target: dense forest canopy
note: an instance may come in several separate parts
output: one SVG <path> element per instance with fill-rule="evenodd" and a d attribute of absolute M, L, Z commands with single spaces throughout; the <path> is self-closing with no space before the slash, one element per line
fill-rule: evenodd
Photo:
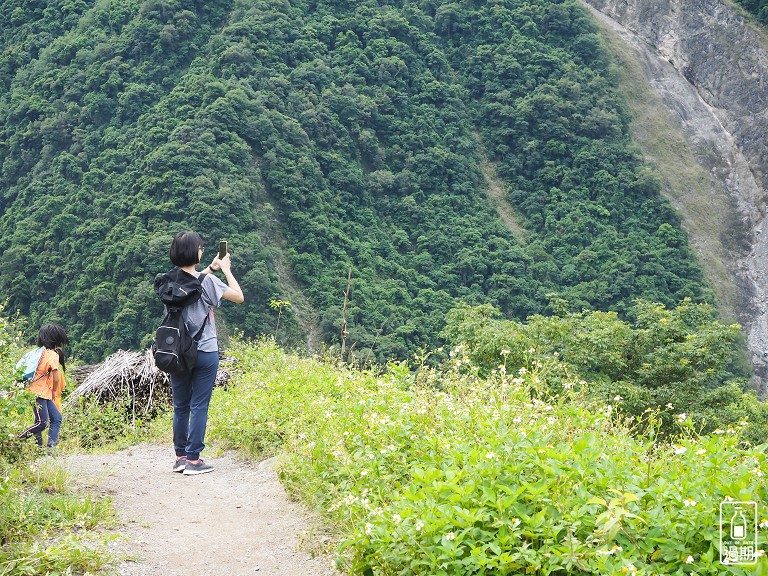
<path fill-rule="evenodd" d="M 671 306 L 684 299 L 712 301 L 674 211 L 628 137 L 629 119 L 616 90 L 611 61 L 588 14 L 573 0 L 420 1 L 108 0 L 2 0 L 0 9 L 0 295 L 34 323 L 61 320 L 73 335 L 75 351 L 87 360 L 100 358 L 117 349 L 146 345 L 162 311 L 150 287 L 155 274 L 169 267 L 167 248 L 173 233 L 189 228 L 200 232 L 211 255 L 219 238 L 228 238 L 247 304 L 223 310 L 222 326 L 251 335 L 274 331 L 276 313 L 270 299 L 291 300 L 300 291 L 325 342 L 338 342 L 348 269 L 352 268 L 347 346 L 378 360 L 406 357 L 419 347 L 437 344 L 446 313 L 459 301 L 497 306 L 509 319 L 547 312 L 553 293 L 573 306 L 627 311 L 637 297 Z M 526 232 L 514 234 L 486 197 L 490 184 L 499 185 Z M 307 327 L 290 307 L 280 323 L 283 342 L 300 343 Z"/>

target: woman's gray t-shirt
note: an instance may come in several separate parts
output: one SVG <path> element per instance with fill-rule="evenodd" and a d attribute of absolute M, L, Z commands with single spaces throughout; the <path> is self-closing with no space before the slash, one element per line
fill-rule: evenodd
<path fill-rule="evenodd" d="M 195 303 L 185 307 L 182 315 L 190 334 L 194 337 L 207 317 L 208 321 L 205 326 L 198 345 L 198 350 L 202 352 L 214 352 L 218 351 L 217 333 L 213 311 L 213 307 L 219 307 L 223 293 L 227 290 L 228 286 L 213 274 L 206 274 L 202 282 L 203 293 L 201 298 Z M 200 272 L 195 272 L 195 276 L 199 277 Z"/>

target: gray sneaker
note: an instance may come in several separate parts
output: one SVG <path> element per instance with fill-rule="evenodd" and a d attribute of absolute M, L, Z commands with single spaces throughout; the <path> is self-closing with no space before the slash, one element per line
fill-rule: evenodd
<path fill-rule="evenodd" d="M 199 459 L 196 464 L 189 461 L 186 462 L 183 472 L 184 475 L 196 475 L 211 472 L 214 470 L 213 466 L 206 463 L 201 459 Z"/>
<path fill-rule="evenodd" d="M 186 457 L 179 457 L 174 463 L 173 468 L 173 472 L 177 472 L 181 473 L 185 469 L 186 461 Z"/>

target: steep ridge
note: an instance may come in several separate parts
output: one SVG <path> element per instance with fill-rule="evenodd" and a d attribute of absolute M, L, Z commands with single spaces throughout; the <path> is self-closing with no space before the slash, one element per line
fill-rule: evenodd
<path fill-rule="evenodd" d="M 264 0 L 222 0 L 188 5 L 130 0 L 122 3 L 84 3 L 75 16 L 77 27 L 60 31 L 35 10 L 19 10 L 13 21 L 30 24 L 13 37 L 0 36 L 0 115 L 0 296 L 35 325 L 56 317 L 74 334 L 72 354 L 92 362 L 115 350 L 146 346 L 163 311 L 150 289 L 155 272 L 167 268 L 167 247 L 174 232 L 188 228 L 201 231 L 209 254 L 218 238 L 228 238 L 247 305 L 222 309 L 220 325 L 250 336 L 277 331 L 271 298 L 294 303 L 280 325 L 280 340 L 294 347 L 315 339 L 340 346 L 341 302 L 349 268 L 353 268 L 348 346 L 379 362 L 408 358 L 417 350 L 441 345 L 445 314 L 458 302 L 496 305 L 507 317 L 521 319 L 548 311 L 555 292 L 572 307 L 630 312 L 637 297 L 673 306 L 686 297 L 709 302 L 714 298 L 669 202 L 660 196 L 659 182 L 629 139 L 630 117 L 616 91 L 612 60 L 601 45 L 593 19 L 576 1 L 512 0 L 502 10 L 494 3 L 328 2 L 271 3 Z M 28 44 L 47 46 L 35 60 L 13 58 Z M 56 283 L 46 273 L 54 261 L 61 263 Z M 63 0 L 57 10 L 65 15 L 71 5 Z"/>
<path fill-rule="evenodd" d="M 683 191 L 666 189 L 666 193 L 682 213 L 694 247 L 702 260 L 723 258 L 718 267 L 726 269 L 737 294 L 731 299 L 722 286 L 718 293 L 724 313 L 743 325 L 759 388 L 764 393 L 768 379 L 768 264 L 765 259 L 768 242 L 768 231 L 765 226 L 768 179 L 768 145 L 764 137 L 768 127 L 768 84 L 765 80 L 768 67 L 768 45 L 764 32 L 755 28 L 734 8 L 720 0 L 697 0 L 693 2 L 678 0 L 583 0 L 601 21 L 610 25 L 637 57 L 650 85 L 684 136 L 695 159 L 710 178 L 705 186 L 714 206 L 729 207 L 716 226 L 702 226 L 705 217 L 688 208 L 690 200 Z M 711 277 L 716 266 L 710 265 L 707 270 Z"/>

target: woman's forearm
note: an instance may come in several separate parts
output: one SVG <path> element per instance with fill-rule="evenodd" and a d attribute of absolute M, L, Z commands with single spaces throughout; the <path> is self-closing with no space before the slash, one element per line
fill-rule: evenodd
<path fill-rule="evenodd" d="M 228 290 L 223 295 L 224 298 L 237 303 L 242 303 L 244 300 L 244 296 L 238 282 L 230 270 L 222 270 L 225 276 L 228 286 Z"/>

